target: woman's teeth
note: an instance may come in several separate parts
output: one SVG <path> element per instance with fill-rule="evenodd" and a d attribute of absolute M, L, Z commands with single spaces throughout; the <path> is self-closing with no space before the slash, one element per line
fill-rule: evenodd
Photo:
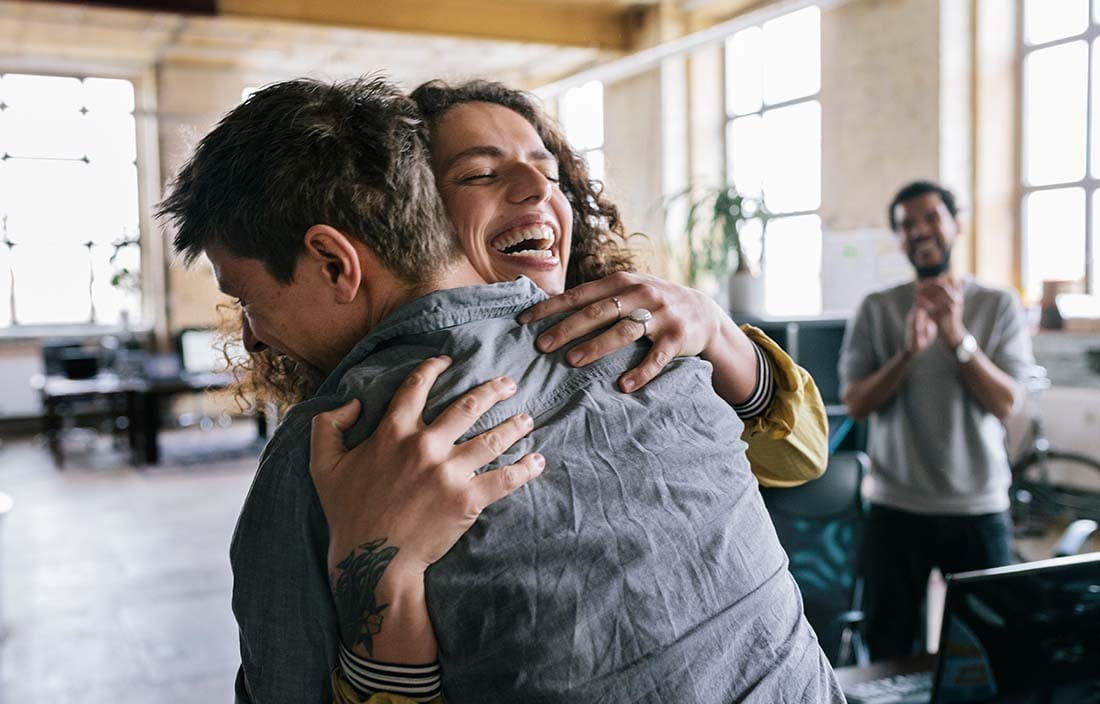
<path fill-rule="evenodd" d="M 537 225 L 529 227 L 517 229 L 499 236 L 493 240 L 491 244 L 494 249 L 503 254 L 514 256 L 530 256 L 547 257 L 552 256 L 551 248 L 555 240 L 553 229 L 546 225 Z"/>
<path fill-rule="evenodd" d="M 504 252 L 505 256 L 520 257 L 549 258 L 554 256 L 552 251 L 548 249 L 534 249 L 530 250 L 521 250 L 513 252 Z"/>

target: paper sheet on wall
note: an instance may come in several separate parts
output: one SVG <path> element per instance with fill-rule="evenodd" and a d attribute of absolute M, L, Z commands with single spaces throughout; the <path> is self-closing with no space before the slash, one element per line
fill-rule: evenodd
<path fill-rule="evenodd" d="M 865 229 L 859 230 L 825 232 L 822 241 L 822 303 L 824 311 L 847 315 L 854 311 L 862 299 L 870 292 L 905 281 L 913 276 L 911 265 L 899 249 L 894 234 L 884 229 Z"/>

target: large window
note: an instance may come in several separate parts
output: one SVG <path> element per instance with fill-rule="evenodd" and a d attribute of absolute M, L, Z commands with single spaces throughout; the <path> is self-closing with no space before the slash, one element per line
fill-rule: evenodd
<path fill-rule="evenodd" d="M 571 146 L 583 155 L 588 164 L 590 176 L 595 179 L 603 180 L 605 176 L 604 140 L 603 85 L 600 81 L 590 81 L 586 83 L 568 90 L 562 95 L 558 106 L 560 123 Z"/>
<path fill-rule="evenodd" d="M 727 176 L 742 194 L 763 197 L 766 206 L 775 216 L 764 231 L 748 231 L 749 254 L 761 257 L 767 313 L 775 315 L 809 314 L 820 312 L 821 223 L 819 213 L 821 186 L 820 29 L 820 9 L 810 7 L 737 32 L 726 41 L 725 54 Z"/>
<path fill-rule="evenodd" d="M 1100 219 L 1100 105 L 1100 0 L 1077 0 L 1022 0 L 1023 27 L 1022 96 L 1022 271 L 1025 296 L 1030 300 L 1039 299 L 1043 280 L 1064 280 L 1078 282 L 1092 293 L 1100 293 L 1100 247 L 1096 236 Z"/>
<path fill-rule="evenodd" d="M 0 328 L 22 325 L 118 324 L 124 315 L 135 321 L 140 313 L 140 247 L 134 89 L 129 80 L 0 74 Z"/>

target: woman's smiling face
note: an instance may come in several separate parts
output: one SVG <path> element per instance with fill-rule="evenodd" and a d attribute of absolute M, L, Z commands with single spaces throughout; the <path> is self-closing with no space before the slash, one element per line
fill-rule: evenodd
<path fill-rule="evenodd" d="M 512 280 L 524 274 L 549 294 L 560 293 L 564 288 L 572 231 L 572 209 L 558 185 L 558 164 L 527 119 L 510 109 L 493 103 L 471 102 L 458 105 L 441 116 L 432 130 L 432 164 L 439 190 L 466 254 L 476 271 L 490 283 Z"/>

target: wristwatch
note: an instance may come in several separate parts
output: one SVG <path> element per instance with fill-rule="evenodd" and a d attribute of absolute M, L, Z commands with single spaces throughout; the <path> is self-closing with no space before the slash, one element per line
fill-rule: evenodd
<path fill-rule="evenodd" d="M 955 349 L 955 354 L 959 364 L 965 364 L 970 361 L 974 354 L 978 349 L 978 345 L 976 340 L 973 335 L 968 333 L 960 342 Z"/>

